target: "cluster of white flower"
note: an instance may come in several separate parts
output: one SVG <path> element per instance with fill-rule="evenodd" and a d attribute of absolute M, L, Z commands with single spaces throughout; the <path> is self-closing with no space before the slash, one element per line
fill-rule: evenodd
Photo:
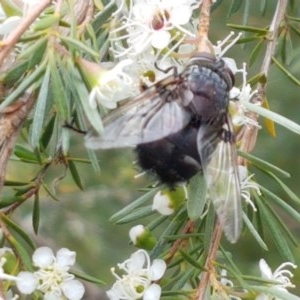
<path fill-rule="evenodd" d="M 69 269 L 75 263 L 76 253 L 66 248 L 62 248 L 58 250 L 55 256 L 52 250 L 48 247 L 40 247 L 35 250 L 32 257 L 33 265 L 38 269 L 34 272 L 22 271 L 15 276 L 6 274 L 3 267 L 7 261 L 6 257 L 9 253 L 12 257 L 14 252 L 9 248 L 0 248 L 0 280 L 14 281 L 21 294 L 27 295 L 31 294 L 35 291 L 41 292 L 43 296 L 43 299 L 70 300 L 81 300 L 85 291 L 83 284 L 80 281 L 76 280 L 74 275 L 69 273 Z M 12 299 L 17 299 L 19 295 L 15 295 Z M 7 294 L 11 294 L 10 290 Z"/>
<path fill-rule="evenodd" d="M 166 268 L 166 264 L 164 260 L 160 259 L 154 259 L 151 265 L 150 257 L 147 252 L 143 250 L 139 250 L 132 254 L 130 258 L 122 263 L 118 264 L 118 268 L 125 274 L 119 275 L 116 273 L 114 268 L 112 268 L 112 272 L 117 280 L 109 291 L 107 291 L 107 296 L 112 300 L 122 300 L 120 299 L 133 300 L 139 299 L 148 300 L 160 300 L 161 288 L 155 281 L 161 279 L 165 272 Z"/>
<path fill-rule="evenodd" d="M 292 284 L 290 278 L 294 277 L 291 271 L 284 268 L 289 267 L 295 269 L 297 266 L 290 262 L 286 262 L 282 264 L 273 272 L 269 266 L 264 259 L 260 259 L 259 263 L 259 267 L 261 274 L 262 280 L 271 281 L 275 283 L 267 283 L 268 289 L 270 292 L 270 294 L 261 293 L 256 296 L 255 300 L 278 300 L 283 299 L 277 297 L 273 295 L 272 291 L 280 291 L 285 294 L 285 299 L 289 299 L 289 295 L 295 299 L 300 299 L 300 297 L 296 297 L 295 295 L 290 294 L 287 288 L 294 288 L 296 285 Z M 234 287 L 233 281 L 227 278 L 227 271 L 222 268 L 220 276 L 221 275 L 220 283 L 225 286 Z M 230 295 L 229 299 L 236 300 L 241 300 L 243 299 L 237 296 Z M 247 295 L 247 291 L 245 289 L 241 294 Z"/>

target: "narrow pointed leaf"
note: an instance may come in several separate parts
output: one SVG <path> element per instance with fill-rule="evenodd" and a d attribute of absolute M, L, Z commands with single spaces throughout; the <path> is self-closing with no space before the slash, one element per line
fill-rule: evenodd
<path fill-rule="evenodd" d="M 29 87 L 41 77 L 45 70 L 46 63 L 44 61 L 42 64 L 37 67 L 36 68 L 32 73 L 25 78 L 24 79 L 12 93 L 0 104 L 0 111 L 10 104 L 25 92 L 27 89 Z"/>
<path fill-rule="evenodd" d="M 272 164 L 261 159 L 251 154 L 239 151 L 238 150 L 238 155 L 245 158 L 249 161 L 254 165 L 259 168 L 263 170 L 268 170 L 278 175 L 279 176 L 286 178 L 290 178 L 291 177 L 289 173 Z"/>
<path fill-rule="evenodd" d="M 274 218 L 272 213 L 266 207 L 258 197 L 257 196 L 256 201 L 259 207 L 259 211 L 262 216 L 263 221 L 264 219 L 264 224 L 266 224 L 270 232 L 274 242 L 283 258 L 288 260 L 289 261 L 293 262 L 294 258 L 285 238 L 285 237 L 282 232 L 282 228 L 280 228 L 278 224 Z"/>
<path fill-rule="evenodd" d="M 284 127 L 298 134 L 300 134 L 300 125 L 287 118 L 269 110 L 246 101 L 242 103 L 246 108 L 254 112 L 258 113 L 258 114 L 267 118 Z"/>
<path fill-rule="evenodd" d="M 32 218 L 33 228 L 36 235 L 38 234 L 39 225 L 40 217 L 40 212 L 39 199 L 39 195 L 37 192 L 34 199 L 34 204 Z"/>
<path fill-rule="evenodd" d="M 112 216 L 111 215 L 110 221 L 115 222 L 129 214 L 132 211 L 138 207 L 142 205 L 150 199 L 152 198 L 153 200 L 154 195 L 163 187 L 158 187 L 152 189 L 148 192 L 144 194 L 140 197 L 134 201 L 118 212 Z"/>
<path fill-rule="evenodd" d="M 300 81 L 292 74 L 281 64 L 280 64 L 278 60 L 277 60 L 273 55 L 272 60 L 285 75 L 290 79 L 297 85 L 300 86 Z"/>
<path fill-rule="evenodd" d="M 266 251 L 268 251 L 268 248 L 266 244 L 263 240 L 259 233 L 258 232 L 255 228 L 251 221 L 249 220 L 248 216 L 244 213 L 243 215 L 243 219 L 246 225 L 250 232 L 256 240 L 260 247 Z"/>
<path fill-rule="evenodd" d="M 37 147 L 38 145 L 41 134 L 43 127 L 46 110 L 48 92 L 50 79 L 50 72 L 48 67 L 42 80 L 42 82 L 38 97 L 36 101 L 36 106 L 33 118 L 33 121 L 31 129 L 30 142 L 32 147 Z"/>
<path fill-rule="evenodd" d="M 83 187 L 82 180 L 75 164 L 72 160 L 73 159 L 69 158 L 68 161 L 69 164 L 68 164 L 70 171 L 72 177 L 74 181 L 78 187 L 78 188 L 82 190 L 84 189 Z"/>
<path fill-rule="evenodd" d="M 195 220 L 199 218 L 202 214 L 206 203 L 206 183 L 203 175 L 198 174 L 191 179 L 189 183 L 188 190 L 188 196 L 187 207 L 188 215 L 191 220 Z"/>
<path fill-rule="evenodd" d="M 152 210 L 152 206 L 146 206 L 144 207 L 135 209 L 137 210 L 131 211 L 128 215 L 118 219 L 116 222 L 118 224 L 123 224 L 131 222 L 151 215 L 156 213 Z"/>

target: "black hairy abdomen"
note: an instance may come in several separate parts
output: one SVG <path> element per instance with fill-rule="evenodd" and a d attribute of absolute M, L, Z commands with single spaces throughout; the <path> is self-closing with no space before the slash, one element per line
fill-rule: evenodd
<path fill-rule="evenodd" d="M 149 172 L 157 175 L 161 182 L 165 183 L 168 185 L 173 186 L 177 183 L 186 181 L 202 170 L 197 145 L 197 134 L 198 130 L 197 126 L 189 125 L 178 132 L 167 137 L 153 142 L 141 144 L 136 147 L 136 150 L 138 162 L 142 169 Z"/>

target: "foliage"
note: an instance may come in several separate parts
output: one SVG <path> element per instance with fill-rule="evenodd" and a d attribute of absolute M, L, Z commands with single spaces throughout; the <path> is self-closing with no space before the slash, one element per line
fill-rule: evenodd
<path fill-rule="evenodd" d="M 147 230 L 146 239 L 151 239 L 151 259 L 163 259 L 167 265 L 167 272 L 160 281 L 163 299 L 236 299 L 300 299 L 285 289 L 293 286 L 288 278 L 271 272 L 269 277 L 252 272 L 253 265 L 246 265 L 243 251 L 250 244 L 254 252 L 265 253 L 272 250 L 276 255 L 276 262 L 288 261 L 295 265 L 300 264 L 296 251 L 300 238 L 289 224 L 300 227 L 300 197 L 285 182 L 291 175 L 284 162 L 273 163 L 274 159 L 265 159 L 258 154 L 270 146 L 260 140 L 256 141 L 257 134 L 267 136 L 268 144 L 273 144 L 273 136 L 280 140 L 290 131 L 298 138 L 300 125 L 284 115 L 286 109 L 275 94 L 283 91 L 285 97 L 299 89 L 299 59 L 296 54 L 299 49 L 300 20 L 296 13 L 300 8 L 298 1 L 261 1 L 259 8 L 251 1 L 189 1 L 192 21 L 187 24 L 175 24 L 163 40 L 152 39 L 152 44 L 143 52 L 134 52 L 138 43 L 133 35 L 133 43 L 124 32 L 138 29 L 126 25 L 127 19 L 121 16 L 130 14 L 132 1 L 91 1 L 59 0 L 54 3 L 45 0 L 26 11 L 26 0 L 21 6 L 3 0 L 4 19 L 18 15 L 29 22 L 20 22 L 6 34 L 1 23 L 0 32 L 3 37 L 0 50 L 1 75 L 0 126 L 0 188 L 2 192 L 0 202 L 0 223 L 2 234 L 2 245 L 13 249 L 13 255 L 7 262 L 13 262 L 13 268 L 1 272 L 16 276 L 21 270 L 34 271 L 31 255 L 36 248 L 36 237 L 23 228 L 20 211 L 33 199 L 31 214 L 34 233 L 38 236 L 45 217 L 43 201 L 48 197 L 61 205 L 66 194 L 63 190 L 66 180 L 71 188 L 77 187 L 75 197 L 80 198 L 80 191 L 86 190 L 85 181 L 98 181 L 87 176 L 96 177 L 103 165 L 115 173 L 108 185 L 126 199 L 124 188 L 133 176 L 132 171 L 122 175 L 122 166 L 115 166 L 113 152 L 97 153 L 82 146 L 83 141 L 81 133 L 86 131 L 104 134 L 103 115 L 119 106 L 119 102 L 135 96 L 162 76 L 160 65 L 174 66 L 179 70 L 187 61 L 179 46 L 188 45 L 189 53 L 194 50 L 196 42 L 201 44 L 201 30 L 197 31 L 197 23 L 200 14 L 200 30 L 203 11 L 197 6 L 200 2 L 211 9 L 209 36 L 217 56 L 218 46 L 215 40 L 225 38 L 231 29 L 242 35 L 228 52 L 238 67 L 235 86 L 239 88 L 238 98 L 245 122 L 235 126 L 237 138 L 238 164 L 247 167 L 247 178 L 249 184 L 245 190 L 243 208 L 244 229 L 236 245 L 231 245 L 224 239 L 220 242 L 221 229 L 212 205 L 206 200 L 205 181 L 201 174 L 195 175 L 186 186 L 187 194 L 178 188 L 181 202 L 175 192 L 170 197 L 174 210 L 170 215 L 161 215 L 152 210 L 152 201 L 157 192 L 169 190 L 163 185 L 154 183 L 139 191 L 139 196 L 110 217 L 111 226 L 143 224 Z M 104 278 L 75 271 L 76 278 L 102 285 Z M 14 287 L 14 281 L 2 279 L 1 297 Z M 233 121 L 236 113 L 233 100 L 230 111 Z M 34 299 L 43 298 L 42 293 L 35 291 Z M 246 100 L 242 99 L 248 86 L 250 90 Z M 101 185 L 99 193 L 110 194 Z M 124 263 L 123 268 L 130 275 L 130 268 Z M 244 61 L 247 65 L 248 71 L 240 67 Z M 278 86 L 271 81 L 278 75 Z M 289 147 L 283 139 L 280 147 Z M 131 61 L 142 62 L 137 68 Z M 300 289 L 295 280 L 296 292 L 300 293 Z M 143 240 L 135 244 L 143 248 Z M 252 77 L 245 81 L 247 71 Z M 101 217 L 109 219 L 105 212 Z M 297 109 L 298 103 L 291 103 Z"/>

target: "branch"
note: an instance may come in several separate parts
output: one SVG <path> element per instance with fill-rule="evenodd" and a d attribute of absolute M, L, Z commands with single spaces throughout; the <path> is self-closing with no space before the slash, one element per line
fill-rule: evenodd
<path fill-rule="evenodd" d="M 207 287 L 210 281 L 210 277 L 213 272 L 214 268 L 212 264 L 213 261 L 215 260 L 220 243 L 223 231 L 223 229 L 219 221 L 220 220 L 218 220 L 215 226 L 212 239 L 212 242 L 210 246 L 206 260 L 205 267 L 205 271 L 201 275 L 201 279 L 198 286 L 196 296 L 196 298 L 194 299 L 201 300 L 205 299 L 205 295 L 207 290 Z"/>
<path fill-rule="evenodd" d="M 35 7 L 30 13 L 23 18 L 21 22 L 14 31 L 12 31 L 6 39 L 1 42 L 0 57 L 0 67 L 3 63 L 3 62 L 16 43 L 17 43 L 22 35 L 36 19 L 51 2 L 51 0 L 43 0 L 40 4 Z"/>
<path fill-rule="evenodd" d="M 34 94 L 25 94 L 20 101 L 18 101 L 2 110 L 0 114 L 0 130 L 1 134 L 0 139 L 0 193 L 4 184 L 6 168 L 9 158 L 12 152 L 19 132 L 23 124 L 27 117 L 30 112 L 35 100 Z"/>
<path fill-rule="evenodd" d="M 269 72 L 272 61 L 272 57 L 274 54 L 277 44 L 278 35 L 279 27 L 284 17 L 287 5 L 287 0 L 279 0 L 269 29 L 270 33 L 270 38 L 268 43 L 260 72 L 267 79 Z M 248 125 L 245 130 L 241 139 L 241 143 L 240 150 L 248 153 L 252 151 L 256 143 L 257 136 L 258 132 L 258 128 L 255 126 Z M 260 106 L 263 104 L 265 96 L 265 90 L 266 82 L 258 82 L 257 89 L 258 93 L 250 100 L 255 104 Z M 255 121 L 259 120 L 258 119 L 258 115 L 250 110 L 247 116 Z M 246 165 L 247 161 L 243 158 L 239 157 L 239 165 Z"/>

